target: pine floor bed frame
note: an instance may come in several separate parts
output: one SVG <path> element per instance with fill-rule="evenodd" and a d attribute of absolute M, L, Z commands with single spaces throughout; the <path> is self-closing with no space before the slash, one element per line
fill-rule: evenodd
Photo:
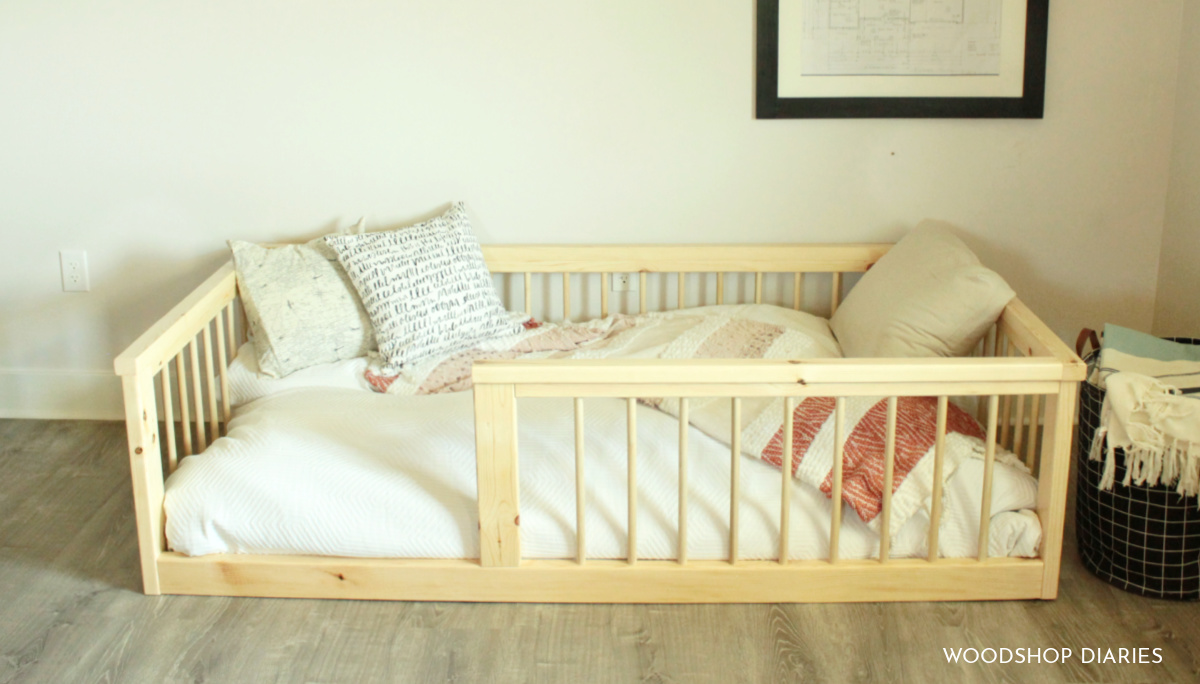
<path fill-rule="evenodd" d="M 1057 594 L 1076 398 L 1085 369 L 1079 358 L 1019 300 L 1012 300 L 973 357 L 952 359 L 491 361 L 476 363 L 473 374 L 481 549 L 479 559 L 374 559 L 279 555 L 216 555 L 191 558 L 166 549 L 163 479 L 185 458 L 221 435 L 230 416 L 226 370 L 244 333 L 233 267 L 227 263 L 138 339 L 114 363 L 123 381 L 141 567 L 145 594 L 461 601 L 612 603 L 814 602 L 1053 599 Z M 889 559 L 886 535 L 877 560 L 838 559 L 841 507 L 833 507 L 829 559 L 804 561 L 744 560 L 737 557 L 738 525 L 738 437 L 731 446 L 730 560 L 689 561 L 684 550 L 673 560 L 639 560 L 636 550 L 637 497 L 629 497 L 629 559 L 613 561 L 586 558 L 585 528 L 578 527 L 580 556 L 574 559 L 534 560 L 522 558 L 516 432 L 520 397 L 574 397 L 577 447 L 562 458 L 576 459 L 579 521 L 585 506 L 582 419 L 589 397 L 623 397 L 628 403 L 630 464 L 635 465 L 637 397 L 728 397 L 737 422 L 742 397 L 785 396 L 787 408 L 807 396 L 837 396 L 836 430 L 844 430 L 844 397 L 891 396 L 885 472 L 892 472 L 896 396 L 938 396 L 939 420 L 929 558 Z M 526 310 L 533 311 L 534 287 L 561 278 L 561 318 L 571 319 L 572 281 L 598 283 L 601 313 L 607 315 L 612 274 L 638 273 L 638 309 L 647 310 L 647 276 L 668 284 L 677 273 L 677 303 L 726 303 L 727 277 L 738 279 L 733 288 L 757 302 L 764 301 L 765 278 L 785 292 L 790 281 L 793 308 L 803 308 L 806 277 L 829 282 L 828 314 L 841 302 L 844 274 L 863 273 L 891 246 L 884 244 L 822 245 L 762 245 L 484 246 L 490 270 L 523 285 Z M 937 533 L 941 515 L 941 465 L 947 401 L 972 400 L 989 436 L 983 490 L 985 507 L 990 503 L 993 456 L 997 444 L 1023 456 L 1039 478 L 1036 512 L 1044 532 L 1039 558 L 989 558 L 987 516 L 983 516 L 976 558 L 938 558 Z M 779 558 L 787 559 L 789 479 L 784 476 Z M 681 463 L 679 537 L 686 543 L 686 463 Z M 841 498 L 840 454 L 835 455 L 834 498 Z M 701 277 L 709 290 L 687 297 L 686 287 Z M 785 409 L 785 452 L 790 452 L 791 412 Z M 629 468 L 629 488 L 636 491 L 636 468 Z M 890 516 L 890 492 L 885 492 L 883 516 Z M 681 453 L 686 452 L 686 430 L 681 430 Z"/>

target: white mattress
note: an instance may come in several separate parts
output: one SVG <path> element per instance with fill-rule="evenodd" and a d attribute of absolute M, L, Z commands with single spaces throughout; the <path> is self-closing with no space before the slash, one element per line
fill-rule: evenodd
<path fill-rule="evenodd" d="M 351 388 L 311 386 L 277 390 L 241 405 L 226 436 L 215 441 L 204 454 L 187 458 L 167 482 L 165 506 L 169 547 L 186 554 L 269 553 L 372 557 L 478 558 L 474 433 L 471 392 L 419 397 L 382 395 Z M 523 399 L 518 402 L 522 549 L 527 558 L 566 558 L 575 556 L 575 522 L 573 409 L 571 399 Z M 593 558 L 623 558 L 626 554 L 626 427 L 624 400 L 588 399 L 586 405 L 587 555 Z M 665 413 L 638 406 L 639 558 L 673 558 L 677 554 L 678 422 Z M 692 428 L 689 439 L 689 558 L 719 559 L 728 557 L 729 448 Z M 1027 511 L 1036 501 L 1036 480 L 1015 468 L 996 466 L 990 537 L 992 555 L 1036 556 L 1041 532 L 1036 516 Z M 753 457 L 741 456 L 741 557 L 773 558 L 778 549 L 781 472 Z M 983 464 L 969 460 L 947 483 L 940 547 L 944 556 L 971 556 L 976 552 Z M 827 557 L 831 503 L 821 492 L 792 480 L 790 556 L 795 559 Z M 880 541 L 847 506 L 840 545 L 843 559 L 876 555 Z M 918 513 L 893 537 L 892 556 L 925 555 L 928 514 Z M 338 383 L 350 380 L 344 367 L 332 372 Z"/>

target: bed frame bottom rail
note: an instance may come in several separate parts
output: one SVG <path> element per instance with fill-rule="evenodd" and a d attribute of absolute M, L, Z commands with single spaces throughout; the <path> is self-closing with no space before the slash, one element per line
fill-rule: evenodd
<path fill-rule="evenodd" d="M 306 556 L 209 556 L 193 558 L 167 551 L 158 559 L 162 593 L 251 597 L 317 598 L 475 602 L 591 603 L 809 603 L 907 601 L 1010 600 L 1042 598 L 1044 563 L 1039 559 L 945 559 L 932 563 L 922 559 L 846 561 L 797 561 L 784 565 L 774 561 L 694 561 L 684 565 L 674 561 L 641 561 L 632 567 L 624 561 L 588 561 L 584 566 L 568 560 L 526 560 L 517 568 L 482 567 L 476 560 L 413 560 L 326 558 Z"/>

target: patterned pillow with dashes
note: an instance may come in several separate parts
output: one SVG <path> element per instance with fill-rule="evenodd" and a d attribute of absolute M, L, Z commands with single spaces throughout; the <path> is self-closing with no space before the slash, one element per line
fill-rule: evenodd
<path fill-rule="evenodd" d="M 463 203 L 455 203 L 444 215 L 414 226 L 385 232 L 325 237 L 327 244 L 334 249 L 359 294 L 374 327 L 380 351 L 388 365 L 398 367 L 438 355 L 458 352 L 485 340 L 519 333 L 522 327 L 508 316 L 497 294 Z"/>

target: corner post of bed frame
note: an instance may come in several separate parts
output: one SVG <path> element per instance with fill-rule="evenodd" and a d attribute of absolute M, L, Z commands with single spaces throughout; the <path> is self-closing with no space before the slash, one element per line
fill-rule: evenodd
<path fill-rule="evenodd" d="M 153 374 L 139 369 L 135 374 L 122 376 L 137 532 L 144 591 L 148 595 L 161 595 L 157 562 L 164 549 L 164 484 L 156 402 L 153 384 Z"/>
<path fill-rule="evenodd" d="M 1059 580 L 1067 498 L 1072 458 L 1072 433 L 1079 383 L 1074 381 L 1060 382 L 1058 394 L 1047 395 L 1043 443 L 1041 451 L 1037 508 L 1043 531 L 1041 555 L 1044 567 L 1041 598 L 1051 600 L 1057 597 Z"/>
<path fill-rule="evenodd" d="M 517 443 L 517 423 L 515 385 L 509 384 L 482 384 L 477 382 L 474 387 L 474 397 L 480 545 L 480 562 L 482 566 L 517 567 L 521 561 Z"/>

